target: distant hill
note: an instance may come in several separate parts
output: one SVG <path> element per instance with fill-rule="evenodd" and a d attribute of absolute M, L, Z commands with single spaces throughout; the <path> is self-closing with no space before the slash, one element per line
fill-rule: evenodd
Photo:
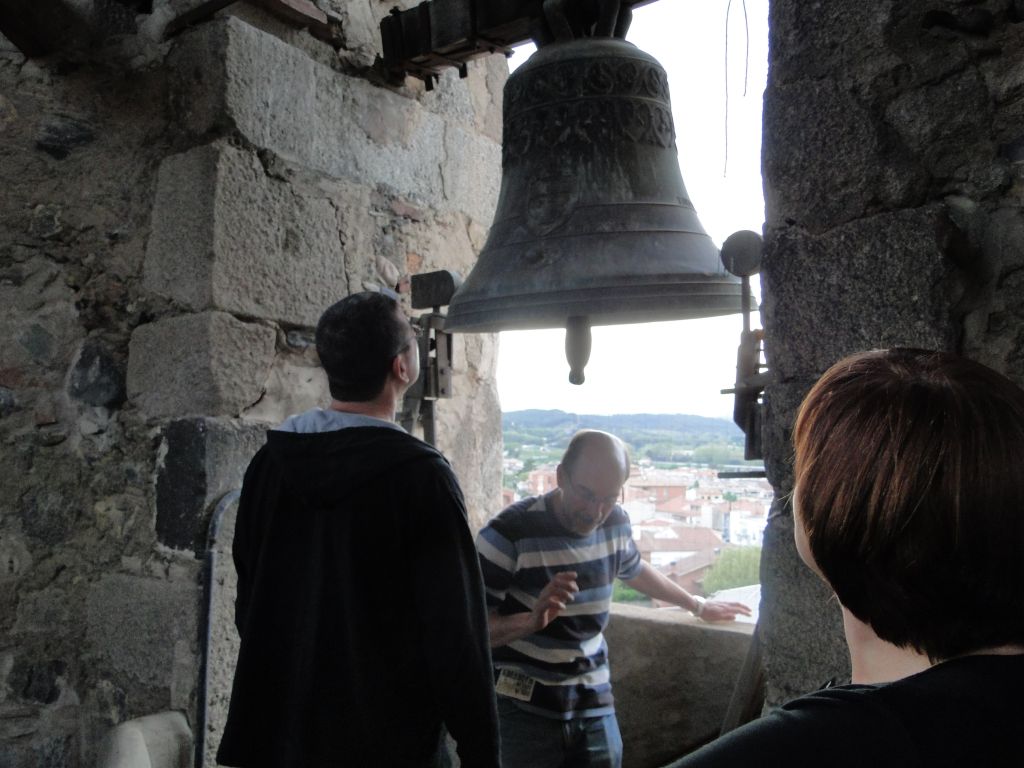
<path fill-rule="evenodd" d="M 502 413 L 502 425 L 504 430 L 565 429 L 571 432 L 584 428 L 600 429 L 614 433 L 625 430 L 663 431 L 678 434 L 691 434 L 714 435 L 724 440 L 742 440 L 743 433 L 731 420 L 680 414 L 648 414 L 582 415 L 556 410 L 529 409 Z"/>
<path fill-rule="evenodd" d="M 616 434 L 629 444 L 635 457 L 647 456 L 657 460 L 671 460 L 692 454 L 710 461 L 741 460 L 744 437 L 742 431 L 728 419 L 679 414 L 650 414 L 582 415 L 556 410 L 540 410 L 533 409 L 503 413 L 502 423 L 505 448 L 512 456 L 530 456 L 537 459 L 548 453 L 560 453 L 577 430 L 587 428 L 599 429 Z"/>

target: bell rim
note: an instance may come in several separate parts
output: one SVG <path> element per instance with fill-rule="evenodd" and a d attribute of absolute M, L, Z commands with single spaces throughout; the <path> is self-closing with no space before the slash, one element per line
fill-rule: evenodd
<path fill-rule="evenodd" d="M 696 319 L 742 313 L 743 286 L 741 281 L 730 276 L 687 275 L 684 280 L 674 275 L 672 282 L 650 282 L 627 286 L 609 285 L 586 288 L 577 287 L 540 294 L 504 294 L 500 297 L 461 295 L 457 292 L 449 307 L 445 324 L 446 330 L 469 332 L 490 332 L 564 327 L 569 316 L 586 316 L 590 324 L 595 326 Z"/>

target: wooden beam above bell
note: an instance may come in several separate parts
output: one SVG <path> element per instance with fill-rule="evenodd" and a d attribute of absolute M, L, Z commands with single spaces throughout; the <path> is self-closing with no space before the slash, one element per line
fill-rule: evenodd
<path fill-rule="evenodd" d="M 384 67 L 398 80 L 409 74 L 425 80 L 429 85 L 445 69 L 456 68 L 465 74 L 465 64 L 470 60 L 495 53 L 509 53 L 512 47 L 529 41 L 535 32 L 535 22 L 543 15 L 543 0 L 425 0 L 418 5 L 405 11 L 395 10 L 380 23 Z M 651 3 L 656 0 L 620 0 L 620 6 L 627 10 Z M 578 0 L 581 4 L 589 2 L 597 6 L 599 0 Z"/>
<path fill-rule="evenodd" d="M 262 8 L 271 14 L 296 27 L 307 29 L 313 36 L 335 45 L 335 32 L 327 15 L 309 0 L 246 0 L 251 4 Z M 240 0 L 204 0 L 168 23 L 164 30 L 165 40 L 173 37 L 187 28 L 206 21 L 223 9 L 234 4 Z"/>
<path fill-rule="evenodd" d="M 59 0 L 3 0 L 0 4 L 0 31 L 8 39 L 27 57 L 36 57 L 46 55 L 86 37 L 88 33 L 88 21 L 81 17 L 70 4 Z"/>

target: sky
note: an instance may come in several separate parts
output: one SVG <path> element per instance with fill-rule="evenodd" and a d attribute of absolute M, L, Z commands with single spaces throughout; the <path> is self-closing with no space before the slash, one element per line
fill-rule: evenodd
<path fill-rule="evenodd" d="M 660 0 L 635 10 L 627 39 L 657 59 L 667 71 L 683 180 L 703 226 L 718 247 L 732 233 L 740 229 L 762 230 L 764 211 L 760 171 L 761 107 L 767 72 L 767 0 Z M 583 414 L 644 413 L 683 413 L 732 419 L 732 398 L 719 393 L 734 384 L 736 353 L 743 322 L 739 314 L 699 320 L 596 327 L 584 385 L 569 385 L 562 329 L 500 333 L 497 380 L 503 412 L 530 408 L 557 409 Z M 524 45 L 509 62 L 513 68 L 526 59 L 533 47 Z M 747 53 L 744 5 L 749 29 L 749 67 L 744 67 Z M 756 312 L 752 318 L 753 328 L 760 325 Z M 752 290 L 760 295 L 756 277 Z"/>

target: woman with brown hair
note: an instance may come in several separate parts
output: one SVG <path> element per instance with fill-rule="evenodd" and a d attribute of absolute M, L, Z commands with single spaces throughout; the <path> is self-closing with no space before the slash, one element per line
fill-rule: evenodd
<path fill-rule="evenodd" d="M 1024 390 L 981 364 L 947 353 L 906 348 L 859 353 L 834 364 L 814 386 L 801 406 L 794 431 L 795 457 L 794 524 L 797 549 L 805 563 L 829 584 L 840 602 L 852 665 L 852 683 L 803 696 L 684 758 L 678 767 L 769 765 L 804 766 L 1024 766 L 1024 539 Z"/>

